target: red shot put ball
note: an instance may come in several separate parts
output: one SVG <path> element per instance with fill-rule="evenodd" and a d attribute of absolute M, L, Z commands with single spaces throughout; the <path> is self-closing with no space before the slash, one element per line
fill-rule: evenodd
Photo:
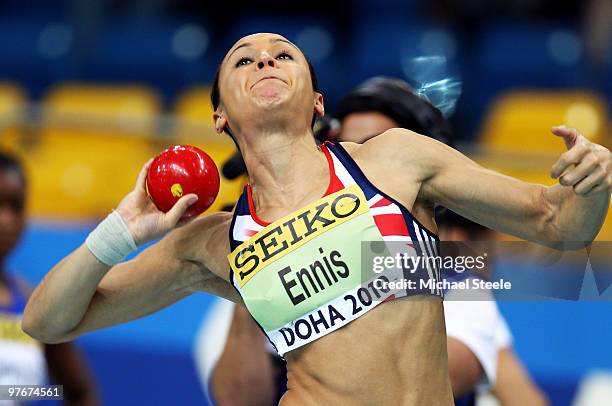
<path fill-rule="evenodd" d="M 183 218 L 189 218 L 197 216 L 209 208 L 214 201 L 219 191 L 220 180 L 218 170 L 213 160 L 203 151 L 195 147 L 182 145 L 168 148 L 155 157 L 148 170 L 146 181 L 147 192 L 158 209 L 167 213 L 182 196 L 193 193 L 198 196 L 198 201 L 187 209 Z"/>

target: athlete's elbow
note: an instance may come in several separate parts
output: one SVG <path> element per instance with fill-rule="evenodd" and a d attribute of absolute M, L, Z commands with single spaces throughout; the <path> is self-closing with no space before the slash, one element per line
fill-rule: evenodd
<path fill-rule="evenodd" d="M 27 335 L 36 340 L 45 343 L 47 343 L 46 339 L 48 338 L 44 330 L 40 324 L 34 321 L 27 311 L 25 312 L 21 321 L 21 328 Z"/>
<path fill-rule="evenodd" d="M 29 336 L 35 340 L 42 343 L 47 344 L 58 344 L 70 341 L 74 338 L 67 334 L 58 334 L 57 332 L 53 332 L 47 331 L 36 326 L 31 325 L 26 322 L 22 321 L 22 330 Z"/>
<path fill-rule="evenodd" d="M 21 321 L 21 329 L 30 337 L 40 342 L 47 344 L 56 344 L 68 341 L 70 341 L 71 337 L 67 332 L 65 333 L 55 330 L 50 329 L 52 323 L 45 323 L 41 317 L 37 317 L 32 309 L 26 309 L 26 310 Z"/>

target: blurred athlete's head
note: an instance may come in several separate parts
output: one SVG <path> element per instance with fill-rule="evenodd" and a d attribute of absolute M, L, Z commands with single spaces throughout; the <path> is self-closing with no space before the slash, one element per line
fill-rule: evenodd
<path fill-rule="evenodd" d="M 25 200 L 26 188 L 24 172 L 18 160 L 14 157 L 4 152 L 0 151 L 0 273 L 2 270 L 3 263 L 6 257 L 16 245 L 20 238 L 25 224 Z"/>
<path fill-rule="evenodd" d="M 341 102 L 336 116 L 341 122 L 339 140 L 361 143 L 391 128 L 398 127 L 404 128 L 435 139 L 447 144 L 452 145 L 453 138 L 450 126 L 438 109 L 422 98 L 414 94 L 410 86 L 404 81 L 399 79 L 383 77 L 375 77 L 364 82 L 348 94 Z"/>
<path fill-rule="evenodd" d="M 215 126 L 218 132 L 226 131 L 234 137 L 244 131 L 264 134 L 272 132 L 292 132 L 311 129 L 315 118 L 323 115 L 323 100 L 312 65 L 301 51 L 292 43 L 278 34 L 260 33 L 243 37 L 232 46 L 221 63 L 214 80 L 211 96 L 214 112 Z"/>

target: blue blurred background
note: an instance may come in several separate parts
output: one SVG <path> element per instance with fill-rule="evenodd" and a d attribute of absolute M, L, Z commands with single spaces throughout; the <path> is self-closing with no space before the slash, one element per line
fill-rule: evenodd
<path fill-rule="evenodd" d="M 100 218 L 106 215 L 129 190 L 142 163 L 168 145 L 183 143 L 198 145 L 210 153 L 219 165 L 233 153 L 233 143 L 212 131 L 208 85 L 225 51 L 242 35 L 260 31 L 281 33 L 298 45 L 311 58 L 319 77 L 329 112 L 353 86 L 376 74 L 404 78 L 443 109 L 453 125 L 462 150 L 483 164 L 522 179 L 549 184 L 548 169 L 564 145 L 548 133 L 551 125 L 565 123 L 578 127 L 591 139 L 610 147 L 610 101 L 612 97 L 612 3 L 608 0 L 569 1 L 553 0 L 498 1 L 474 0 L 361 0 L 334 2 L 317 0 L 204 2 L 189 0 L 28 0 L 0 0 L 0 145 L 22 156 L 28 171 L 30 227 L 9 266 L 35 283 L 62 257 L 78 246 Z M 197 333 L 217 300 L 201 293 L 141 321 L 87 335 L 79 340 L 97 378 L 104 404 L 201 404 L 206 402 L 194 359 Z M 607 302 L 500 303 L 513 331 L 517 350 L 533 377 L 544 388 L 554 405 L 570 405 L 583 378 L 597 369 L 612 371 L 612 304 Z M 245 179 L 223 180 L 221 194 L 212 211 L 234 201 Z M 612 221 L 607 220 L 599 240 L 612 239 Z"/>

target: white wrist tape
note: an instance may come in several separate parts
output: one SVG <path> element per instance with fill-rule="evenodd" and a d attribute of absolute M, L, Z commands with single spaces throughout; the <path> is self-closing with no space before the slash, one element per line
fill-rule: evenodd
<path fill-rule="evenodd" d="M 86 245 L 95 257 L 106 265 L 113 266 L 117 264 L 137 248 L 133 238 L 126 224 L 117 212 L 113 211 L 90 233 L 86 240 Z"/>

